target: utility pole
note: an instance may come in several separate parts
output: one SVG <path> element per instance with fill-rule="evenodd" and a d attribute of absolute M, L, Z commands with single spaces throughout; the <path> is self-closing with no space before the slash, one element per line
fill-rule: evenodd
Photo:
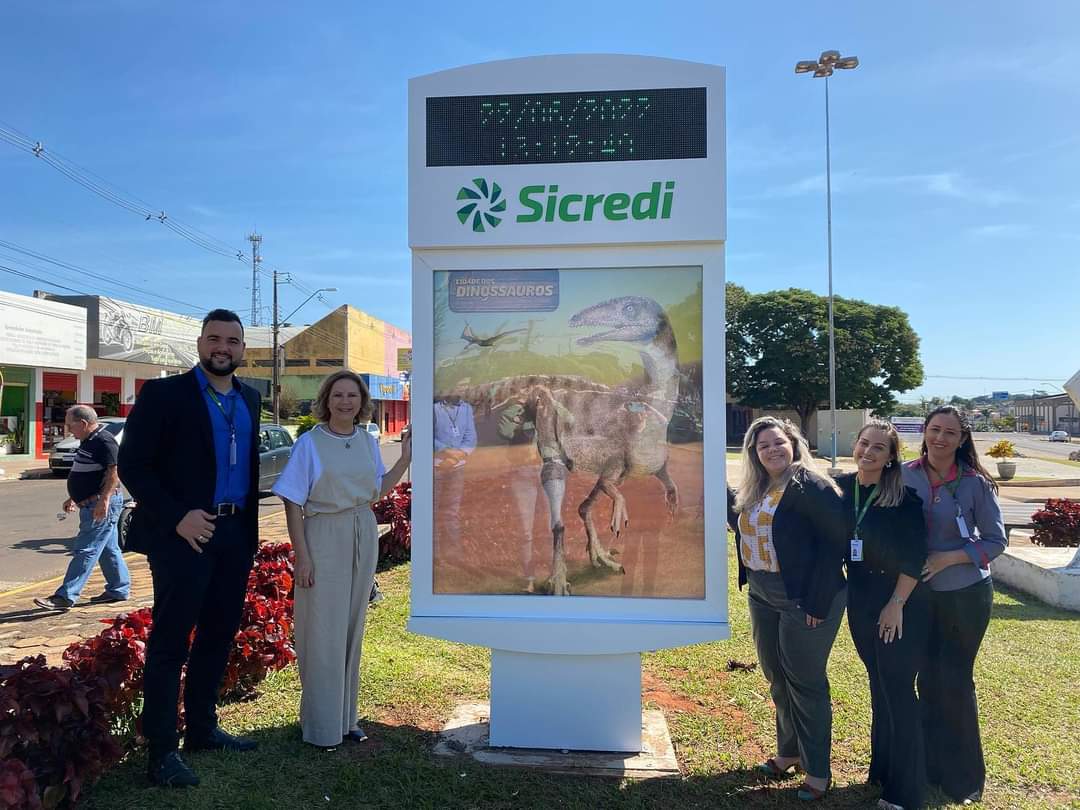
<path fill-rule="evenodd" d="M 258 234 L 253 232 L 247 238 L 252 244 L 252 273 L 251 296 L 251 312 L 249 322 L 249 326 L 258 326 L 261 312 L 261 293 L 259 279 L 259 265 L 262 260 L 258 250 L 263 238 Z"/>
<path fill-rule="evenodd" d="M 280 327 L 278 301 L 278 272 L 275 267 L 272 272 L 273 297 L 272 316 L 272 409 L 275 426 L 280 424 L 279 408 L 280 400 L 279 343 L 279 331 Z"/>

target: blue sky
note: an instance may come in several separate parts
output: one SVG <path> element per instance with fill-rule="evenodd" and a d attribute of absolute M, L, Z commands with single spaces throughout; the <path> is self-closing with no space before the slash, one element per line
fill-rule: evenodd
<path fill-rule="evenodd" d="M 307 289 L 335 286 L 331 304 L 350 303 L 404 328 L 411 328 L 406 215 L 406 82 L 410 77 L 467 63 L 547 53 L 602 52 L 636 53 L 724 64 L 728 69 L 728 278 L 755 292 L 794 286 L 825 292 L 823 82 L 793 73 L 793 63 L 831 47 L 860 57 L 861 67 L 832 81 L 834 277 L 837 294 L 904 308 L 921 338 L 926 385 L 901 397 L 1051 389 L 1080 368 L 1080 272 L 1080 86 L 1073 61 L 1080 47 L 1080 6 L 1064 0 L 1023 7 L 1007 2 L 774 4 L 692 3 L 322 3 L 316 7 L 284 2 L 243 3 L 95 0 L 43 3 L 9 0 L 0 10 L 0 126 L 13 128 L 179 220 L 247 253 L 246 234 L 257 227 L 266 263 L 293 272 Z M 225 303 L 248 315 L 250 267 L 201 250 L 160 225 L 103 201 L 24 152 L 0 141 L 0 239 L 199 308 Z M 177 310 L 185 307 L 33 262 L 0 246 L 0 264 L 64 284 Z M 41 283 L 0 272 L 0 288 L 27 294 Z M 284 287 L 283 315 L 304 300 L 304 289 Z M 314 320 L 327 309 L 313 300 L 294 320 Z"/>

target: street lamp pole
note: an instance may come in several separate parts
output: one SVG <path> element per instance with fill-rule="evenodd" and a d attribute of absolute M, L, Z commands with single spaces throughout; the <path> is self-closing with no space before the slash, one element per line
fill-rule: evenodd
<path fill-rule="evenodd" d="M 827 210 L 827 248 L 828 294 L 829 370 L 829 392 L 831 423 L 831 474 L 839 473 L 837 465 L 838 444 L 836 386 L 836 366 L 832 254 L 831 177 L 831 154 L 829 88 L 829 78 L 836 68 L 846 70 L 857 68 L 859 62 L 857 57 L 842 57 L 839 51 L 823 51 L 818 60 L 806 60 L 798 62 L 795 67 L 796 74 L 812 72 L 814 78 L 825 78 L 825 111 Z"/>

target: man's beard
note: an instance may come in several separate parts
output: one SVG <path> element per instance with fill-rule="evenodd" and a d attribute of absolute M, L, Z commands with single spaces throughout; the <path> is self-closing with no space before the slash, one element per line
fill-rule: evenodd
<path fill-rule="evenodd" d="M 239 366 L 237 362 L 231 359 L 227 362 L 224 368 L 215 367 L 213 358 L 208 357 L 206 358 L 200 358 L 200 364 L 207 373 L 222 377 L 228 376 L 234 372 Z"/>

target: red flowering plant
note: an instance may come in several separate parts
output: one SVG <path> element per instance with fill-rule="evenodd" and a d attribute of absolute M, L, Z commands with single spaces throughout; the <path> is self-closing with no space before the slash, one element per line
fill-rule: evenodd
<path fill-rule="evenodd" d="M 5 764 L 2 780 L 5 798 L 11 797 L 13 806 L 37 807 L 25 794 L 33 786 L 40 792 L 41 804 L 49 808 L 77 800 L 84 785 L 93 783 L 104 770 L 120 759 L 122 751 L 109 729 L 110 723 L 104 680 L 95 676 L 86 676 L 72 670 L 46 666 L 45 657 L 40 655 L 0 668 L 0 762 Z M 18 760 L 32 774 L 33 783 L 17 765 L 8 766 L 7 762 Z"/>
<path fill-rule="evenodd" d="M 1080 502 L 1064 499 L 1048 499 L 1043 509 L 1033 514 L 1031 519 L 1036 526 L 1032 536 L 1032 544 L 1049 547 L 1074 547 L 1080 545 Z"/>
<path fill-rule="evenodd" d="M 118 733 L 126 732 L 123 721 L 132 719 L 132 708 L 141 692 L 147 642 L 152 621 L 150 608 L 145 608 L 101 621 L 109 626 L 96 637 L 73 643 L 64 651 L 63 661 L 74 671 L 86 676 L 99 676 L 105 683 L 107 708 L 122 725 L 114 730 Z"/>
<path fill-rule="evenodd" d="M 43 806 L 40 799 L 37 784 L 33 773 L 19 758 L 10 758 L 0 761 L 0 810 L 40 810 Z"/>
<path fill-rule="evenodd" d="M 411 555 L 411 482 L 406 481 L 398 484 L 384 497 L 373 504 L 372 509 L 379 524 L 390 524 L 390 530 L 381 535 L 379 541 L 379 564 L 384 565 L 407 561 Z"/>

